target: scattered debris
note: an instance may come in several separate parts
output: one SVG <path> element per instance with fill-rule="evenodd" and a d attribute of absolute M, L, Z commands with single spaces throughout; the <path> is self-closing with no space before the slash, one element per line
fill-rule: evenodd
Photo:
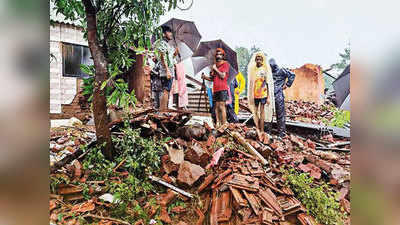
<path fill-rule="evenodd" d="M 257 150 L 252 147 L 254 146 L 252 146 L 246 142 L 244 138 L 237 132 L 232 132 L 231 135 L 233 137 L 241 144 L 252 154 L 254 155 L 261 160 L 262 164 L 264 165 L 268 164 L 268 161 L 264 158 L 263 157 Z"/>
<path fill-rule="evenodd" d="M 135 112 L 130 119 L 130 126 L 141 127 L 141 136 L 164 140 L 160 157 L 160 170 L 151 175 L 146 174 L 154 186 L 160 187 L 163 191 L 152 189 L 148 192 L 156 199 L 155 203 L 149 203 L 146 197 L 136 199 L 132 205 L 141 205 L 148 218 L 140 217 L 132 223 L 111 217 L 104 211 L 120 202 L 109 188 L 110 184 L 123 184 L 129 176 L 126 166 L 131 163 L 125 156 L 111 167 L 113 175 L 109 180 L 95 180 L 90 175 L 95 166 L 86 168 L 82 160 L 91 149 L 87 147 L 83 150 L 82 146 L 95 144 L 94 128 L 76 123 L 71 127 L 52 128 L 49 146 L 51 157 L 51 176 L 66 177 L 75 182 L 56 184 L 50 200 L 50 221 L 63 223 L 71 220 L 67 213 L 75 212 L 92 221 L 96 221 L 100 224 L 156 224 L 161 221 L 168 224 L 209 224 L 213 225 L 228 224 L 318 224 L 313 216 L 305 213 L 307 208 L 296 198 L 295 193 L 287 185 L 281 169 L 285 166 L 310 175 L 313 179 L 313 185 L 328 184 L 338 195 L 337 201 L 346 213 L 350 215 L 350 139 L 337 137 L 330 134 L 317 132 L 308 135 L 290 132 L 287 138 L 279 138 L 271 134 L 263 133 L 259 136 L 255 130 L 243 124 L 228 124 L 217 132 L 204 122 L 202 126 L 198 123 L 186 124 L 191 117 L 189 112 L 174 110 L 160 114 L 148 109 Z M 291 102 L 289 108 L 290 117 L 318 123 L 320 117 L 315 116 L 315 111 L 320 116 L 327 111 L 322 107 L 317 107 L 312 104 Z M 120 135 L 119 130 L 123 125 L 123 120 L 117 119 L 108 124 L 113 134 Z M 66 212 L 64 218 L 56 218 L 60 212 Z M 139 212 L 128 212 L 135 215 Z"/>
<path fill-rule="evenodd" d="M 187 197 L 191 198 L 193 197 L 192 194 L 188 193 L 187 192 L 180 189 L 163 181 L 159 178 L 152 176 L 148 177 L 152 180 L 157 182 L 169 188 L 170 188 L 175 191 Z"/>
<path fill-rule="evenodd" d="M 200 166 L 195 164 L 193 164 L 188 161 L 184 161 L 184 162 L 180 164 L 180 168 L 179 168 L 177 180 L 182 183 L 187 185 L 192 186 L 194 182 L 196 182 L 199 178 L 205 174 L 205 173 L 204 169 Z"/>

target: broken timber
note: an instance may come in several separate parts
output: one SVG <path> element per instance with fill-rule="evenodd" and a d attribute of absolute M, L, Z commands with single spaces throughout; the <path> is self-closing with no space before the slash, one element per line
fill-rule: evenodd
<path fill-rule="evenodd" d="M 255 149 L 248 143 L 245 140 L 238 132 L 231 132 L 233 133 L 227 132 L 234 138 L 242 145 L 252 154 L 256 156 L 256 157 L 260 159 L 260 160 L 263 165 L 267 165 L 268 163 L 268 161 Z"/>

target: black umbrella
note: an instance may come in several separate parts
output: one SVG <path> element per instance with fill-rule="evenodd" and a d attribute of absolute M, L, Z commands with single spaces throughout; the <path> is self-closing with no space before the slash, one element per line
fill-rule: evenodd
<path fill-rule="evenodd" d="M 236 52 L 225 43 L 221 40 L 215 40 L 213 41 L 201 42 L 199 46 L 194 53 L 192 57 L 192 61 L 194 70 L 194 74 L 196 74 L 206 67 L 214 64 L 215 53 L 217 48 L 222 48 L 225 52 L 225 59 L 229 62 L 230 66 L 229 77 L 228 82 L 230 83 L 237 73 L 238 69 L 237 56 Z"/>
<path fill-rule="evenodd" d="M 338 108 L 349 109 L 350 107 L 350 96 L 349 98 L 350 92 L 350 65 L 344 69 L 344 70 L 340 76 L 333 82 L 333 87 L 335 91 L 335 99 L 336 105 Z M 345 100 L 348 99 L 347 101 Z"/>
<path fill-rule="evenodd" d="M 160 26 L 167 26 L 171 28 L 173 32 L 173 40 L 169 41 L 172 46 L 178 47 L 180 54 L 180 61 L 181 61 L 192 56 L 193 53 L 196 49 L 201 39 L 201 36 L 194 23 L 194 22 L 173 18 Z M 153 43 L 156 40 L 154 36 L 152 39 Z"/>

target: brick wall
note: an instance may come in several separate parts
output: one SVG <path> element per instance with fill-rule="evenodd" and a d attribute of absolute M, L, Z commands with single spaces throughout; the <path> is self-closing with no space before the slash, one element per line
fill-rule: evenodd
<path fill-rule="evenodd" d="M 151 83 L 150 74 L 150 70 L 148 66 L 146 66 L 144 72 L 145 70 L 145 86 L 144 84 L 145 90 L 144 105 L 146 106 L 150 106 L 152 105 L 151 96 Z"/>
<path fill-rule="evenodd" d="M 322 104 L 323 102 L 324 86 L 324 81 L 321 67 L 318 65 L 310 64 L 306 64 L 301 67 L 293 70 L 296 75 L 295 81 L 292 86 L 284 91 L 286 100 L 302 100 L 310 102 L 314 102 L 318 104 Z"/>

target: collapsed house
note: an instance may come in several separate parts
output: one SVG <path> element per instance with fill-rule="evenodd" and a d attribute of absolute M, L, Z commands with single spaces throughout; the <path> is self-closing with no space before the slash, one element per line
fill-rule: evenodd
<path fill-rule="evenodd" d="M 166 224 L 215 224 L 300 224 L 307 225 L 318 224 L 313 216 L 307 213 L 306 206 L 302 203 L 295 192 L 287 184 L 283 168 L 292 168 L 297 171 L 306 173 L 314 179 L 313 185 L 327 184 L 337 195 L 337 200 L 343 209 L 343 213 L 350 214 L 350 144 L 349 139 L 323 132 L 299 133 L 291 132 L 287 138 L 283 139 L 267 134 L 257 137 L 255 130 L 242 124 L 232 124 L 215 132 L 207 123 L 192 125 L 184 125 L 191 120 L 191 113 L 179 111 L 170 111 L 167 115 L 155 113 L 154 109 L 144 109 L 132 114 L 129 126 L 141 128 L 141 135 L 147 137 L 158 136 L 163 139 L 169 136 L 174 138 L 168 141 L 161 156 L 161 170 L 149 176 L 155 185 L 166 188 L 160 193 L 155 190 L 147 197 L 156 199 L 156 204 L 150 204 L 144 199 L 138 199 L 138 203 L 142 206 L 149 218 L 161 221 Z M 90 200 L 85 200 L 83 187 L 75 184 L 58 184 L 51 196 L 50 204 L 51 222 L 73 220 L 67 216 L 73 213 L 98 219 L 103 223 L 112 222 L 127 223 L 105 215 L 96 217 L 96 212 L 106 212 L 114 203 L 105 203 L 99 200 L 108 196 L 106 183 L 123 182 L 128 173 L 125 169 L 124 161 L 117 162 L 112 180 L 98 181 L 89 179 L 91 171 L 81 168 L 86 153 L 81 150 L 79 144 L 93 145 L 94 129 L 89 126 L 76 125 L 76 129 L 69 128 L 53 130 L 50 138 L 51 176 L 60 176 L 91 186 Z M 117 135 L 121 135 L 118 129 L 123 123 L 120 119 L 109 124 L 112 131 Z M 185 202 L 186 207 L 174 206 L 174 202 L 178 200 Z M 146 220 L 138 220 L 135 225 L 146 224 Z M 67 207 L 64 201 L 75 205 Z M 59 212 L 66 216 L 59 219 Z M 350 224 L 347 216 L 344 223 Z"/>

